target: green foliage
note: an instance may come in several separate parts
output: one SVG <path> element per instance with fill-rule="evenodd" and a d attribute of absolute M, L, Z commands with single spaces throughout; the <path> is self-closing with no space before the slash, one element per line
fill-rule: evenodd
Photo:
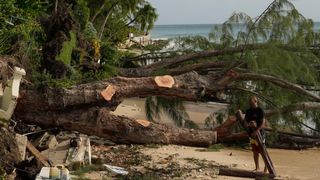
<path fill-rule="evenodd" d="M 101 53 L 101 64 L 107 64 L 117 66 L 119 65 L 119 61 L 121 54 L 115 47 L 108 43 L 103 43 L 100 49 Z"/>
<path fill-rule="evenodd" d="M 205 50 L 210 49 L 214 47 L 214 44 L 211 43 L 208 38 L 201 36 L 190 36 L 188 37 L 182 37 L 174 38 L 173 40 L 176 45 L 174 48 L 176 48 L 176 50 L 189 51 L 189 52 Z"/>
<path fill-rule="evenodd" d="M 134 33 L 138 30 L 133 27 L 126 27 L 126 23 L 124 20 L 118 19 L 122 17 L 121 16 L 117 16 L 109 19 L 108 24 L 108 26 L 105 31 L 103 41 L 109 42 L 110 44 L 117 45 L 123 43 L 128 39 L 129 33 Z"/>
<path fill-rule="evenodd" d="M 60 87 L 66 88 L 71 87 L 71 86 L 79 83 L 82 82 L 82 75 L 77 72 L 76 71 L 72 72 L 71 76 L 62 78 L 60 79 L 54 79 L 51 74 L 44 72 L 41 73 L 37 71 L 35 71 L 32 75 L 33 85 L 38 88 L 41 89 L 47 87 L 51 87 L 62 88 Z"/>
<path fill-rule="evenodd" d="M 65 41 L 62 46 L 62 50 L 61 48 L 60 53 L 56 58 L 56 60 L 59 60 L 63 62 L 64 64 L 69 65 L 71 64 L 71 57 L 73 49 L 76 47 L 76 40 L 77 42 L 76 34 L 74 32 L 70 31 L 70 39 L 69 41 Z"/>
<path fill-rule="evenodd" d="M 90 10 L 87 5 L 87 1 L 85 0 L 77 0 L 75 6 L 73 8 L 73 13 L 76 19 L 80 24 L 80 26 L 82 30 L 86 28 L 89 21 L 90 11 Z"/>
<path fill-rule="evenodd" d="M 98 71 L 92 71 L 94 70 L 87 71 L 82 73 L 81 82 L 84 83 L 95 81 L 99 80 L 106 79 L 113 77 L 117 75 L 117 71 L 115 67 L 108 64 L 104 64 Z"/>
<path fill-rule="evenodd" d="M 86 25 L 84 32 L 84 34 L 85 36 L 88 41 L 92 41 L 93 39 L 97 39 L 97 35 L 98 33 L 94 26 L 91 22 L 88 22 Z"/>
<path fill-rule="evenodd" d="M 0 3 L 0 10 L 1 8 L 0 15 L 0 31 L 3 30 L 8 30 L 14 27 L 27 21 L 31 20 L 41 14 L 46 7 L 46 3 L 42 3 L 37 0 L 30 0 L 26 1 L 18 0 L 7 0 Z"/>
<path fill-rule="evenodd" d="M 137 10 L 133 12 L 133 20 L 130 21 L 133 22 L 140 27 L 139 30 L 149 32 L 152 28 L 154 26 L 154 22 L 157 20 L 158 16 L 157 12 L 156 14 L 156 10 L 149 2 L 145 2 L 145 1 L 141 3 L 142 4 L 135 9 Z"/>

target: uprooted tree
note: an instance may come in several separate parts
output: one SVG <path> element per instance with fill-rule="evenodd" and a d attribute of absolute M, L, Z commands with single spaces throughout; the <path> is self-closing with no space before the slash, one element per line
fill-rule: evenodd
<path fill-rule="evenodd" d="M 3 26 L 0 36 L 0 53 L 11 57 L 1 57 L 2 67 L 14 65 L 23 66 L 28 74 L 21 91 L 14 118 L 23 122 L 48 127 L 57 127 L 67 130 L 72 130 L 109 139 L 118 143 L 135 143 L 140 144 L 155 143 L 197 146 L 206 146 L 219 142 L 224 142 L 246 138 L 246 133 L 232 132 L 231 128 L 236 124 L 236 119 L 231 116 L 223 123 L 213 130 L 191 129 L 166 126 L 153 121 L 149 123 L 128 117 L 112 115 L 112 111 L 127 97 L 162 97 L 168 103 L 151 102 L 148 112 L 150 117 L 159 112 L 161 106 L 177 119 L 188 118 L 175 111 L 175 103 L 169 103 L 173 100 L 226 102 L 230 104 L 229 110 L 232 115 L 238 108 L 246 108 L 248 96 L 254 94 L 260 98 L 265 109 L 270 127 L 274 130 L 284 128 L 300 133 L 308 121 L 315 125 L 314 131 L 319 131 L 320 123 L 320 99 L 318 87 L 319 83 L 319 34 L 313 31 L 313 22 L 305 18 L 287 0 L 275 0 L 258 18 L 254 19 L 242 13 L 234 14 L 221 26 L 217 27 L 208 37 L 193 37 L 176 39 L 177 45 L 167 58 L 155 55 L 154 63 L 144 64 L 145 60 L 152 59 L 152 55 L 131 58 L 114 49 L 119 40 L 112 39 L 118 36 L 111 27 L 125 24 L 124 20 L 116 21 L 119 16 L 135 15 L 144 16 L 131 10 L 140 7 L 142 1 L 130 7 L 117 1 L 108 1 L 99 9 L 89 2 L 71 3 L 60 1 L 58 7 L 54 9 L 52 15 L 41 20 L 42 24 L 34 18 L 41 14 L 51 12 L 53 7 L 48 3 L 46 11 L 34 13 L 22 4 L 15 4 L 13 11 L 26 13 L 30 18 L 25 21 L 16 21 L 17 26 L 30 28 L 22 28 Z M 310 137 L 308 141 L 310 146 L 319 145 L 319 139 Z M 64 29 L 45 29 L 53 25 Z M 307 140 L 296 137 L 296 141 L 303 142 Z M 52 33 L 59 39 L 49 39 Z M 103 27 L 101 32 L 97 33 L 98 27 Z M 127 31 L 131 27 L 121 26 Z M 9 49 L 4 45 L 13 44 Z M 36 28 L 30 29 L 34 23 Z M 15 62 L 11 61 L 13 54 Z M 32 35 L 27 37 L 26 32 Z M 164 107 L 167 103 L 172 105 Z"/>

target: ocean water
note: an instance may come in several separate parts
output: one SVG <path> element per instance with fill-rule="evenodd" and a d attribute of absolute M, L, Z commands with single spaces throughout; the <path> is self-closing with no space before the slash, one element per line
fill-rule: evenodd
<path fill-rule="evenodd" d="M 208 37 L 208 34 L 211 32 L 215 25 L 222 25 L 220 24 L 186 24 L 182 25 L 155 25 L 151 32 L 151 39 L 168 38 L 180 37 L 189 36 L 195 36 L 199 35 L 203 36 Z M 320 29 L 320 22 L 316 22 L 315 21 L 314 26 L 315 31 L 319 31 Z"/>

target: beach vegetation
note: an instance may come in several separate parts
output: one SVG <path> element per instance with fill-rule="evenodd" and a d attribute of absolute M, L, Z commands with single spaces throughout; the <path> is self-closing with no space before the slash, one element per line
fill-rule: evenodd
<path fill-rule="evenodd" d="M 231 17 L 221 25 L 216 25 L 207 37 L 199 36 L 175 38 L 176 50 L 199 52 L 212 49 L 222 50 L 230 48 L 238 48 L 243 50 L 237 53 L 222 55 L 218 57 L 210 57 L 204 59 L 217 62 L 222 61 L 227 61 L 231 64 L 241 64 L 235 66 L 239 71 L 244 72 L 268 75 L 300 85 L 306 88 L 314 89 L 319 86 L 319 68 L 315 65 L 320 63 L 319 54 L 314 50 L 319 44 L 319 32 L 315 32 L 313 28 L 313 21 L 304 17 L 294 6 L 293 2 L 285 0 L 274 0 L 259 17 L 251 17 L 244 13 L 233 13 Z M 311 100 L 303 95 L 288 91 L 284 88 L 267 81 L 241 81 L 233 83 L 234 90 L 227 93 L 224 99 L 229 105 L 228 110 L 224 115 L 210 115 L 204 120 L 210 129 L 213 120 L 217 119 L 220 124 L 227 114 L 232 114 L 238 109 L 245 110 L 248 106 L 248 100 L 250 96 L 254 95 L 258 96 L 261 101 L 260 105 L 265 109 L 279 109 L 285 106 Z M 285 129 L 290 131 L 302 133 L 308 132 L 314 134 L 319 133 L 319 129 L 306 127 L 306 124 L 313 124 L 319 128 L 319 114 L 317 109 L 313 110 L 305 110 L 299 113 L 295 112 L 282 114 L 268 118 L 269 125 L 275 129 Z M 184 66 L 188 64 L 197 64 L 199 59 L 192 59 L 180 66 Z M 155 107 L 153 104 L 147 103 L 151 107 Z M 319 94 L 319 90 L 313 93 Z M 158 111 L 162 107 L 156 107 Z"/>

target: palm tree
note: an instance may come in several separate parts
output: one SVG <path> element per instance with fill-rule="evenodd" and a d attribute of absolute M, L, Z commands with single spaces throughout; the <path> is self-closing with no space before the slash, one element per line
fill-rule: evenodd
<path fill-rule="evenodd" d="M 133 23 L 140 25 L 140 31 L 145 31 L 148 33 L 149 30 L 151 30 L 154 24 L 158 17 L 158 15 L 155 8 L 148 2 L 145 2 L 142 7 L 138 8 L 135 12 L 133 12 L 134 19 L 133 17 L 127 25 L 127 26 L 131 25 Z"/>
<path fill-rule="evenodd" d="M 125 15 L 130 13 L 132 12 L 139 7 L 139 5 L 143 4 L 146 1 L 142 0 L 111 0 L 105 2 L 108 4 L 103 6 L 107 8 L 106 11 L 106 12 L 104 20 L 100 28 L 99 35 L 99 39 L 101 40 L 104 33 L 107 22 L 110 16 L 114 11 L 115 9 L 119 10 L 116 12 L 119 12 Z"/>

